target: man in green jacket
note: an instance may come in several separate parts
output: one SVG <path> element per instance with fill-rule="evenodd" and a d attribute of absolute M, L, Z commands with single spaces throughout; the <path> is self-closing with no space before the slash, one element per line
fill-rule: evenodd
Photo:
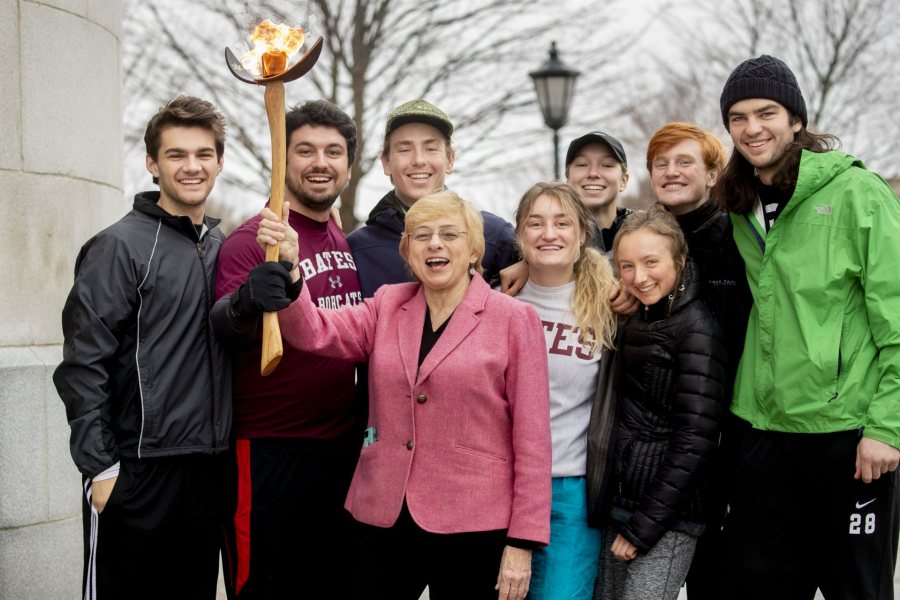
<path fill-rule="evenodd" d="M 717 195 L 731 214 L 735 240 L 743 258 L 754 301 L 731 410 L 753 426 L 741 444 L 735 475 L 737 481 L 725 526 L 731 572 L 729 598 L 813 598 L 818 587 L 827 599 L 893 599 L 893 571 L 896 564 L 900 502 L 897 487 L 900 440 L 900 277 L 896 271 L 900 248 L 900 202 L 884 181 L 851 155 L 834 150 L 837 138 L 808 132 L 805 102 L 792 71 L 778 58 L 765 55 L 742 62 L 729 76 L 720 98 L 721 112 L 735 149 L 718 185 Z"/>

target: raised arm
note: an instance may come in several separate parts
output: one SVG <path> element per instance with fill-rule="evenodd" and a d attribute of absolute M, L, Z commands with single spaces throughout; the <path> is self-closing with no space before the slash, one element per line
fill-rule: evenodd
<path fill-rule="evenodd" d="M 217 265 L 216 296 L 218 300 L 210 315 L 213 330 L 221 342 L 231 350 L 240 350 L 250 345 L 259 343 L 261 332 L 261 317 L 264 312 L 274 312 L 284 308 L 300 294 L 299 269 L 294 271 L 299 255 L 297 234 L 288 224 L 289 206 L 284 204 L 284 222 L 278 221 L 268 208 L 262 209 L 256 229 L 250 227 L 252 220 L 234 232 L 226 242 L 219 256 Z M 264 247 L 282 240 L 280 257 L 284 264 L 266 263 Z"/>

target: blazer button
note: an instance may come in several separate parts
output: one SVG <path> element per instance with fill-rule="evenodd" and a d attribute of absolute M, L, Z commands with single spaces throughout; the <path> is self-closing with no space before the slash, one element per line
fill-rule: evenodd
<path fill-rule="evenodd" d="M 406 448 L 411 451 L 413 449 L 414 445 L 413 441 L 412 440 L 408 440 L 406 444 Z"/>
<path fill-rule="evenodd" d="M 427 398 L 425 394 L 421 394 L 417 396 L 417 402 L 420 404 L 424 404 L 427 400 Z"/>

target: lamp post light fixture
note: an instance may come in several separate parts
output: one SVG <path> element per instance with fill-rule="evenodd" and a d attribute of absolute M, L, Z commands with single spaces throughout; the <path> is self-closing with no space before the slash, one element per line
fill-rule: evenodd
<path fill-rule="evenodd" d="M 560 180 L 559 147 L 559 129 L 567 123 L 569 112 L 574 95 L 575 82 L 580 72 L 569 68 L 560 61 L 555 40 L 551 45 L 549 52 L 549 59 L 537 70 L 529 74 L 533 80 L 545 124 L 553 130 L 554 148 L 554 172 L 556 180 Z"/>

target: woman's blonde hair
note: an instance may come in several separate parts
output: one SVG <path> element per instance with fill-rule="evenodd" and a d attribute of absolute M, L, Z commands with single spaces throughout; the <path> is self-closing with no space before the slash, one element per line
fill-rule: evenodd
<path fill-rule="evenodd" d="M 477 273 L 483 273 L 483 268 L 481 263 L 485 250 L 485 241 L 482 215 L 472 203 L 462 198 L 454 192 L 447 190 L 442 190 L 428 195 L 416 201 L 406 214 L 404 231 L 400 241 L 399 252 L 408 265 L 409 234 L 426 222 L 449 217 L 461 217 L 466 231 L 466 238 L 470 249 L 477 257 L 472 267 Z"/>
<path fill-rule="evenodd" d="M 592 354 L 602 348 L 613 348 L 616 332 L 616 317 L 611 308 L 609 296 L 618 286 L 608 260 L 596 250 L 586 245 L 596 231 L 595 221 L 576 190 L 565 182 L 541 182 L 534 185 L 525 192 L 516 211 L 516 229 L 519 245 L 522 250 L 522 240 L 526 223 L 538 198 L 545 196 L 559 201 L 564 214 L 574 219 L 580 244 L 579 250 L 574 263 L 575 289 L 571 304 L 579 334 L 579 341 L 590 348 Z"/>

